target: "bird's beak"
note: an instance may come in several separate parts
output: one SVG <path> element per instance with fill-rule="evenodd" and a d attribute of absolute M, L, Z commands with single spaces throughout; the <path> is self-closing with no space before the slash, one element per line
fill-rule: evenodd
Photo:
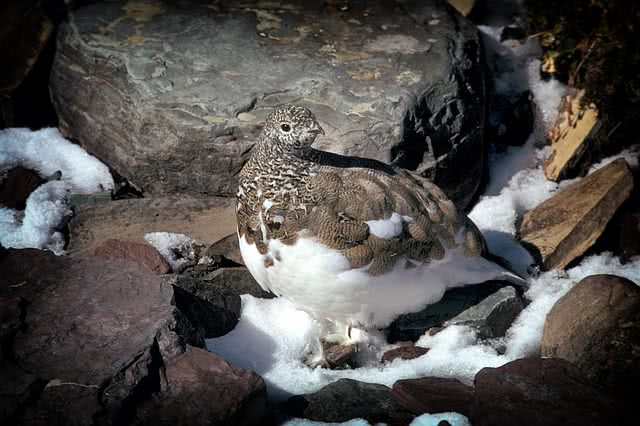
<path fill-rule="evenodd" d="M 322 127 L 316 122 L 315 125 L 316 126 L 312 129 L 311 130 L 312 133 L 325 135 L 325 133 Z"/>

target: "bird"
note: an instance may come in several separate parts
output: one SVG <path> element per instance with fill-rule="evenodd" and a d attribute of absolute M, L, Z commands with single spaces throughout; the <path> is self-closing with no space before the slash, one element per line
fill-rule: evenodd
<path fill-rule="evenodd" d="M 399 315 L 417 311 L 440 300 L 446 289 L 500 279 L 524 285 L 524 279 L 492 260 L 483 237 L 476 225 L 431 181 L 411 171 L 371 159 L 341 155 L 313 148 L 312 143 L 325 133 L 314 114 L 304 106 L 285 104 L 274 109 L 268 117 L 247 161 L 240 172 L 236 204 L 237 231 L 241 256 L 250 273 L 264 290 L 288 299 L 296 306 L 327 326 L 326 336 L 342 336 L 342 343 L 357 340 L 351 337 L 353 328 L 363 331 L 384 329 Z"/>

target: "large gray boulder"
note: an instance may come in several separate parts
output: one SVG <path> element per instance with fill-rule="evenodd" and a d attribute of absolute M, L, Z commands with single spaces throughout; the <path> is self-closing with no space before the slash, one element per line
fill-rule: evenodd
<path fill-rule="evenodd" d="M 346 4 L 309 0 L 300 3 L 162 2 L 149 3 L 110 1 L 93 4 L 73 12 L 68 23 L 60 28 L 50 87 L 62 130 L 138 186 L 151 193 L 187 192 L 227 195 L 236 191 L 236 176 L 249 155 L 264 118 L 278 104 L 291 101 L 308 107 L 317 115 L 327 134 L 316 143 L 321 149 L 396 163 L 433 179 L 461 206 L 466 206 L 480 184 L 483 166 L 484 83 L 479 41 L 475 27 L 441 1 L 352 2 Z"/>

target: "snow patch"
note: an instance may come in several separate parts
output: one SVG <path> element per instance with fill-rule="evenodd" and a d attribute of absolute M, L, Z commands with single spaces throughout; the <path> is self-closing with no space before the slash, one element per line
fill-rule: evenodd
<path fill-rule="evenodd" d="M 64 253 L 64 236 L 58 231 L 71 212 L 66 203 L 66 196 L 71 193 L 84 194 L 112 190 L 115 185 L 107 167 L 80 147 L 68 141 L 54 127 L 35 131 L 23 128 L 0 129 L 0 173 L 17 166 L 33 170 L 46 177 L 61 171 L 61 180 L 44 183 L 28 197 L 24 213 L 0 206 L 0 244 L 6 247 L 48 249 L 59 255 Z"/>
<path fill-rule="evenodd" d="M 184 234 L 165 232 L 154 232 L 145 234 L 145 240 L 157 249 L 160 254 L 164 257 L 171 266 L 173 271 L 180 271 L 184 266 L 193 261 L 193 259 L 184 258 L 176 253 L 181 252 L 190 252 L 192 247 L 195 242 L 192 238 Z M 183 250 L 183 248 L 187 248 L 187 250 Z"/>

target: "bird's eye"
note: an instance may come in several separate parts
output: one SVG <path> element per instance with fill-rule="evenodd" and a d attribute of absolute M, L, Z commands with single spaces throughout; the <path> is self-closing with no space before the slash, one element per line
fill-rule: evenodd
<path fill-rule="evenodd" d="M 285 123 L 281 125 L 281 129 L 285 132 L 289 132 L 291 129 L 290 125 Z"/>

